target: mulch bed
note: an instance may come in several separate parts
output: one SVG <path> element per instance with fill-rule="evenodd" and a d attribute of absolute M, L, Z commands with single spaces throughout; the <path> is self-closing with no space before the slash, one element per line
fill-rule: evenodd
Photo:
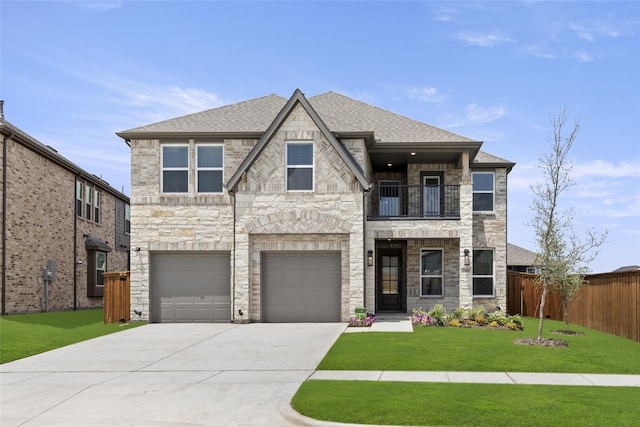
<path fill-rule="evenodd" d="M 514 344 L 526 345 L 533 346 L 552 347 L 559 348 L 565 348 L 569 346 L 564 340 L 552 338 L 549 338 L 538 340 L 535 338 L 519 338 L 513 340 Z"/>
<path fill-rule="evenodd" d="M 575 331 L 557 330 L 552 330 L 551 333 L 554 334 L 570 336 L 583 336 L 586 335 L 582 332 Z"/>

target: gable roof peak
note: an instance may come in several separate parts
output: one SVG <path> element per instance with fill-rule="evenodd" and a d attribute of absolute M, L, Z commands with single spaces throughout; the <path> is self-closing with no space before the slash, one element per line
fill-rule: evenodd
<path fill-rule="evenodd" d="M 314 108 L 306 98 L 300 89 L 296 89 L 292 95 L 260 138 L 257 143 L 228 182 L 226 187 L 230 190 L 234 189 L 243 174 L 253 163 L 261 152 L 293 110 L 299 104 L 302 106 L 315 124 L 339 155 L 354 175 L 361 185 L 363 189 L 368 189 L 370 186 L 361 167 L 357 163 L 353 157 L 346 148 L 335 136 L 328 128 Z"/>

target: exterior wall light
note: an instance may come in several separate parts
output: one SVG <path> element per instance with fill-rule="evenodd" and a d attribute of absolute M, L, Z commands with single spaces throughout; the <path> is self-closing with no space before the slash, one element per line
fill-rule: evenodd
<path fill-rule="evenodd" d="M 373 254 L 373 250 L 368 250 L 367 253 L 367 265 L 369 266 L 373 266 L 374 264 Z"/>
<path fill-rule="evenodd" d="M 470 264 L 470 252 L 468 249 L 464 249 L 464 264 L 465 266 L 469 266 Z"/>

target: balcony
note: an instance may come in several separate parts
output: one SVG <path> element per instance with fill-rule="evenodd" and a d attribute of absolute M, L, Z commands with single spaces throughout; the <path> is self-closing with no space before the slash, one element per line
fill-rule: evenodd
<path fill-rule="evenodd" d="M 460 219 L 460 185 L 377 185 L 372 191 L 370 199 L 368 219 L 412 218 L 433 219 Z"/>

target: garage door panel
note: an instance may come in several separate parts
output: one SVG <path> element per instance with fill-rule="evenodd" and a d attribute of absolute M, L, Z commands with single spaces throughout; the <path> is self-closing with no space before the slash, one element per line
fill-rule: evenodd
<path fill-rule="evenodd" d="M 164 253 L 162 254 L 152 254 L 152 292 L 153 296 L 152 321 L 157 322 L 230 322 L 230 255 L 226 253 Z"/>
<path fill-rule="evenodd" d="M 263 253 L 262 289 L 262 301 L 263 322 L 335 322 L 340 321 L 341 293 L 341 253 L 298 252 L 294 253 L 287 253 Z"/>

